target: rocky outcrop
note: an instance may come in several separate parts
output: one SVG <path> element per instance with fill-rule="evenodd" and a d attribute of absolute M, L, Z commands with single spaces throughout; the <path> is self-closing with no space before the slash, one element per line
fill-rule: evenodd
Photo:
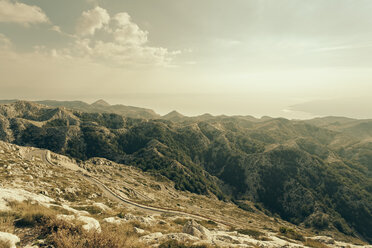
<path fill-rule="evenodd" d="M 10 210 L 7 203 L 12 201 L 21 202 L 28 200 L 39 203 L 40 204 L 46 205 L 54 200 L 44 195 L 39 195 L 20 189 L 14 189 L 0 188 L 0 211 L 5 211 Z"/>
<path fill-rule="evenodd" d="M 183 230 L 183 232 L 191 235 L 201 239 L 206 240 L 210 239 L 210 231 L 206 228 L 201 225 L 194 220 L 190 220 L 184 225 Z"/>
<path fill-rule="evenodd" d="M 99 234 L 101 231 L 101 227 L 99 221 L 98 221 L 94 218 L 86 216 L 77 216 L 77 217 L 74 215 L 58 215 L 57 218 L 60 219 L 64 220 L 68 222 L 72 222 L 72 221 L 76 220 L 83 223 L 82 228 L 87 231 L 97 231 Z"/>

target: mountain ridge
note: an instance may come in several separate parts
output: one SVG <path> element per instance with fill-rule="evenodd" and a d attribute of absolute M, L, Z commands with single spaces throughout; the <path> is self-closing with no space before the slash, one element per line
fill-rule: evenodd
<path fill-rule="evenodd" d="M 320 230 L 330 230 L 342 232 L 348 235 L 360 235 L 369 241 L 372 236 L 368 227 L 372 222 L 372 190 L 370 156 L 371 156 L 370 125 L 360 128 L 360 124 L 370 122 L 354 120 L 352 125 L 325 128 L 310 124 L 306 121 L 292 121 L 281 118 L 272 118 L 258 121 L 243 117 L 210 117 L 204 120 L 192 119 L 180 121 L 132 119 L 119 115 L 104 113 L 73 112 L 66 110 L 65 114 L 59 114 L 60 109 L 49 108 L 31 103 L 22 102 L 0 106 L 0 139 L 22 145 L 29 145 L 48 149 L 84 161 L 93 157 L 103 157 L 119 163 L 132 165 L 155 175 L 162 175 L 173 181 L 177 189 L 237 202 L 249 200 L 288 221 Z M 359 132 L 349 132 L 350 127 L 356 128 Z M 350 215 L 356 208 L 359 215 Z"/>

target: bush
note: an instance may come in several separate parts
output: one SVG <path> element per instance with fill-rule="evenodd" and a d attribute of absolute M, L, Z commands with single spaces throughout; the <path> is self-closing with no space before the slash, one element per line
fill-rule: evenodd
<path fill-rule="evenodd" d="M 188 220 L 189 219 L 183 218 L 178 218 L 172 221 L 174 222 L 174 223 L 179 225 L 183 225 L 182 226 L 186 224 Z"/>
<path fill-rule="evenodd" d="M 255 212 L 255 210 L 248 204 L 242 201 L 234 201 L 235 204 L 240 208 L 246 211 L 251 212 Z"/>
<path fill-rule="evenodd" d="M 279 233 L 284 236 L 288 238 L 301 241 L 305 241 L 305 239 L 302 234 L 301 234 L 290 228 L 284 227 L 280 227 L 279 229 Z"/>
<path fill-rule="evenodd" d="M 315 213 L 310 216 L 308 221 L 310 225 L 311 226 L 317 229 L 324 229 L 328 227 L 329 225 L 329 215 L 322 213 Z"/>

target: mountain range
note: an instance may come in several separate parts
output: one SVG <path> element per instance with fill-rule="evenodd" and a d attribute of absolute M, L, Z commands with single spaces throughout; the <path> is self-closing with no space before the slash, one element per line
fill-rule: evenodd
<path fill-rule="evenodd" d="M 173 181 L 176 189 L 190 192 L 234 203 L 247 211 L 251 211 L 249 203 L 254 203 L 255 207 L 264 211 L 271 216 L 284 219 L 298 225 L 321 231 L 329 230 L 361 238 L 372 243 L 372 127 L 372 120 L 359 120 L 340 117 L 328 117 L 302 121 L 268 117 L 259 119 L 248 116 L 213 116 L 208 114 L 196 117 L 186 117 L 176 112 L 172 112 L 162 118 L 150 110 L 118 105 L 111 106 L 103 101 L 99 101 L 91 105 L 81 102 L 66 102 L 42 101 L 38 103 L 21 101 L 10 102 L 0 105 L 0 140 L 20 145 L 43 148 L 68 156 L 82 162 L 94 157 L 102 157 L 121 164 L 132 165 L 155 176 L 164 176 Z"/>

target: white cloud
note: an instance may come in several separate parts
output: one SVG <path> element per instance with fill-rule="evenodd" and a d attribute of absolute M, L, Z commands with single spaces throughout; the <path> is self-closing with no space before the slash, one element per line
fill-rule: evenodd
<path fill-rule="evenodd" d="M 175 55 L 180 52 L 170 52 L 167 48 L 158 47 L 154 47 L 147 45 L 148 41 L 148 32 L 142 29 L 135 23 L 131 19 L 130 15 L 125 12 L 118 13 L 112 19 L 109 15 L 106 10 L 100 7 L 95 8 L 84 12 L 78 21 L 77 28 L 77 32 L 81 35 L 77 37 L 74 44 L 68 49 L 62 52 L 58 52 L 58 54 L 64 54 L 68 56 L 78 56 L 91 59 L 91 60 L 113 66 L 132 66 L 155 65 L 168 66 Z M 96 30 L 102 30 L 104 33 L 105 40 L 99 39 L 98 35 L 95 35 Z"/>
<path fill-rule="evenodd" d="M 55 25 L 51 27 L 51 30 L 57 32 L 58 33 L 62 33 L 60 26 Z"/>
<path fill-rule="evenodd" d="M 110 17 L 106 10 L 98 6 L 93 9 L 86 11 L 83 12 L 82 15 L 78 21 L 76 28 L 76 30 L 78 34 L 83 36 L 90 35 L 94 35 L 95 31 L 100 29 L 104 27 L 104 25 L 108 24 L 110 20 Z"/>
<path fill-rule="evenodd" d="M 24 25 L 28 25 L 34 23 L 44 23 L 49 22 L 48 18 L 41 8 L 37 6 L 26 5 L 26 4 L 15 2 L 8 0 L 0 0 L 0 22 L 5 22 L 16 23 Z"/>
<path fill-rule="evenodd" d="M 131 20 L 131 18 L 128 13 L 123 12 L 116 15 L 115 15 L 114 19 L 116 23 L 117 27 L 114 31 L 114 35 L 115 41 L 116 41 L 121 44 L 134 45 L 141 45 L 145 44 L 148 40 L 147 35 L 148 37 L 148 32 L 140 29 L 137 24 L 133 23 Z"/>
<path fill-rule="evenodd" d="M 84 12 L 78 22 L 80 34 L 90 34 L 88 35 L 76 35 L 66 34 L 61 30 L 59 26 L 52 26 L 48 29 L 54 31 L 63 35 L 67 35 L 73 40 L 63 48 L 58 48 L 42 46 L 35 46 L 32 52 L 26 53 L 19 53 L 14 50 L 12 44 L 8 38 L 0 33 L 0 55 L 3 59 L 12 58 L 18 61 L 25 61 L 22 57 L 33 59 L 41 63 L 60 63 L 57 61 L 62 61 L 62 63 L 75 63 L 75 61 L 80 61 L 86 63 L 93 64 L 109 68 L 122 68 L 133 69 L 137 67 L 145 67 L 149 68 L 155 66 L 166 67 L 171 66 L 172 60 L 180 51 L 170 51 L 166 48 L 153 46 L 148 45 L 148 32 L 140 28 L 136 23 L 132 22 L 131 17 L 126 13 L 120 13 L 116 15 L 111 19 L 106 10 L 99 7 Z M 100 33 L 96 34 L 97 29 L 101 29 Z"/>

